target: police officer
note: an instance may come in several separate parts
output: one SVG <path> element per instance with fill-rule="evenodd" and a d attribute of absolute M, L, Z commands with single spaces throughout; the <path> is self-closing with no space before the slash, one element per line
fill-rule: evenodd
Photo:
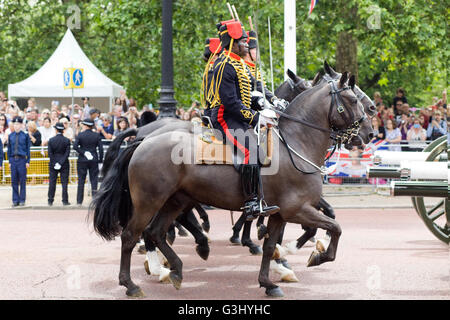
<path fill-rule="evenodd" d="M 30 152 L 31 142 L 28 134 L 23 131 L 23 122 L 22 118 L 17 116 L 12 120 L 14 128 L 14 132 L 11 133 L 8 138 L 8 148 L 7 152 L 11 170 L 11 180 L 13 191 L 13 206 L 24 206 L 26 198 L 26 182 L 27 168 L 29 168 L 30 162 Z"/>
<path fill-rule="evenodd" d="M 103 147 L 100 134 L 93 131 L 92 130 L 94 126 L 94 121 L 87 117 L 82 123 L 83 131 L 76 138 L 73 145 L 74 150 L 78 152 L 77 168 L 78 178 L 77 202 L 78 206 L 82 204 L 84 196 L 84 186 L 87 172 L 88 170 L 92 189 L 92 196 L 96 193 L 97 189 L 99 169 L 98 164 L 103 162 Z"/>
<path fill-rule="evenodd" d="M 0 171 L 2 170 L 4 157 L 3 147 L 3 143 L 1 139 L 0 140 Z"/>
<path fill-rule="evenodd" d="M 48 154 L 50 159 L 49 166 L 50 179 L 48 194 L 48 205 L 52 207 L 54 199 L 58 174 L 59 172 L 62 186 L 62 201 L 63 205 L 71 205 L 68 201 L 68 183 L 70 166 L 68 158 L 70 153 L 70 140 L 63 135 L 65 127 L 63 123 L 59 122 L 54 127 L 57 132 L 56 136 L 51 138 L 48 143 Z"/>
<path fill-rule="evenodd" d="M 219 27 L 219 33 L 222 45 L 224 49 L 216 61 L 212 83 L 213 95 L 211 101 L 213 126 L 224 134 L 227 141 L 233 145 L 243 159 L 240 164 L 241 181 L 245 198 L 244 211 L 248 220 L 252 220 L 261 215 L 269 215 L 279 211 L 279 206 L 268 206 L 260 200 L 264 198 L 260 189 L 260 166 L 257 160 L 256 144 L 256 138 L 249 133 L 250 129 L 258 124 L 259 117 L 263 116 L 253 109 L 258 107 L 251 95 L 252 87 L 252 76 L 243 59 L 248 53 L 247 35 L 244 30 L 241 23 L 237 21 L 223 24 Z M 268 121 L 263 117 L 262 121 Z M 242 135 L 243 131 L 247 134 Z"/>

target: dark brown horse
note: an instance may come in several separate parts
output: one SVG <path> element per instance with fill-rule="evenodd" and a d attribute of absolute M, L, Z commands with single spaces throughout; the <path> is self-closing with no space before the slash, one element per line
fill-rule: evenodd
<path fill-rule="evenodd" d="M 193 131 L 192 123 L 171 118 L 166 118 L 160 121 L 152 123 L 138 129 L 130 129 L 121 134 L 110 146 L 106 155 L 103 168 L 103 175 L 112 164 L 112 160 L 117 157 L 120 145 L 124 138 L 131 136 L 137 136 L 138 139 L 176 130 Z M 332 78 L 336 80 L 340 78 L 341 74 L 337 73 L 324 61 L 324 67 L 326 74 L 318 73 L 312 82 L 302 79 L 288 69 L 287 73 L 289 77 L 281 86 L 277 88 L 276 92 L 279 97 L 291 102 L 295 96 L 310 88 L 312 83 L 316 85 L 324 84 L 328 80 Z M 198 229 L 198 223 L 194 223 L 186 224 L 186 222 L 197 222 L 190 207 L 187 207 L 177 219 L 177 221 L 182 222 L 194 236 L 197 246 L 197 252 L 203 259 L 207 259 L 209 251 L 207 239 Z M 263 251 L 250 239 L 250 233 L 252 221 L 245 221 L 245 215 L 242 215 L 233 226 L 233 235 L 231 239 L 245 246 L 247 246 L 252 254 L 258 254 Z M 364 108 L 367 113 L 371 114 L 375 108 L 372 102 L 356 85 L 353 89 Z M 306 242 L 316 234 L 317 229 L 304 227 L 305 233 L 296 240 L 296 249 L 300 249 Z M 326 216 L 335 219 L 333 208 L 321 197 L 317 209 L 322 211 Z M 263 224 L 263 216 L 257 221 L 258 231 L 258 238 L 261 239 L 267 230 Z M 209 230 L 209 223 L 207 214 L 203 211 L 203 214 L 197 209 L 201 217 L 204 221 L 202 225 L 204 229 Z M 152 243 L 146 242 L 147 251 L 153 251 L 155 247 Z M 348 146 L 361 144 L 361 140 L 353 139 Z M 277 260 L 278 263 L 282 263 L 285 267 L 290 268 L 285 259 Z M 244 229 L 241 242 L 239 240 L 239 233 L 244 225 Z M 365 121 L 360 125 L 364 127 L 370 126 L 369 121 Z M 278 242 L 281 245 L 283 231 Z M 196 204 L 196 208 L 201 209 L 201 204 Z"/>
<path fill-rule="evenodd" d="M 187 132 L 170 132 L 140 140 L 126 148 L 114 162 L 101 187 L 91 204 L 91 210 L 94 214 L 94 228 L 104 239 L 111 239 L 121 233 L 122 249 L 119 283 L 127 288 L 127 294 L 131 296 L 142 296 L 142 290 L 132 282 L 130 275 L 131 252 L 144 229 L 144 236 L 154 241 L 171 265 L 170 280 L 177 289 L 182 285 L 182 262 L 165 240 L 167 229 L 187 203 L 194 201 L 229 210 L 239 210 L 244 200 L 241 192 L 239 175 L 233 167 L 224 165 L 208 166 L 195 165 L 193 157 L 195 136 Z M 320 198 L 322 186 L 320 171 L 308 164 L 291 156 L 288 147 L 279 147 L 279 168 L 276 174 L 262 177 L 267 202 L 279 204 L 281 211 L 269 218 L 268 229 L 269 237 L 264 242 L 259 282 L 269 296 L 283 296 L 282 290 L 268 279 L 269 265 L 283 222 L 297 223 L 311 227 L 325 229 L 331 233 L 331 241 L 326 253 L 313 252 L 308 262 L 310 266 L 334 260 L 341 231 L 337 222 L 318 212 L 316 208 Z M 279 120 L 279 129 L 291 148 L 298 151 L 313 163 L 321 165 L 330 143 L 330 135 L 339 136 L 348 129 L 357 130 L 364 117 L 362 108 L 351 88 L 355 84 L 352 76 L 347 84 L 347 74 L 343 73 L 339 82 L 335 81 L 307 90 L 292 102 Z M 369 132 L 360 132 L 358 132 L 367 141 Z"/>

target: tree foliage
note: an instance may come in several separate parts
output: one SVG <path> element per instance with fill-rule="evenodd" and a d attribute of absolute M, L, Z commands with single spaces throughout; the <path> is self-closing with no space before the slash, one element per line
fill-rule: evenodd
<path fill-rule="evenodd" d="M 357 39 L 359 85 L 370 94 L 379 90 L 390 101 L 397 87 L 406 88 L 408 98 L 416 107 L 429 103 L 431 95 L 439 95 L 448 84 L 446 76 L 449 53 L 446 35 L 448 10 L 444 1 L 428 0 L 325 0 L 319 2 L 311 16 L 307 16 L 310 0 L 297 1 L 297 71 L 300 76 L 311 79 L 321 67 L 324 59 L 335 65 L 336 45 L 340 33 L 347 32 Z M 74 5 L 79 7 L 81 26 L 72 30 L 81 47 L 94 64 L 110 78 L 127 88 L 128 95 L 136 98 L 140 106 L 150 102 L 155 105 L 159 97 L 161 48 L 161 0 L 91 0 L 87 1 L 21 0 L 0 0 L 0 90 L 7 88 L 7 84 L 23 80 L 39 69 L 52 54 L 67 29 L 67 21 L 74 14 L 68 9 Z M 216 37 L 215 23 L 230 18 L 225 1 L 174 0 L 173 10 L 174 70 L 175 97 L 181 106 L 189 106 L 193 99 L 199 100 L 201 80 L 204 64 L 201 58 L 206 37 Z M 243 0 L 235 4 L 245 27 L 249 28 L 247 17 L 251 14 L 258 27 L 262 61 L 264 74 L 269 75 L 269 51 L 267 25 L 267 17 L 271 20 L 274 74 L 275 87 L 283 81 L 283 1 Z M 351 18 L 341 10 L 357 4 L 357 14 Z M 378 16 L 380 24 L 376 26 Z"/>

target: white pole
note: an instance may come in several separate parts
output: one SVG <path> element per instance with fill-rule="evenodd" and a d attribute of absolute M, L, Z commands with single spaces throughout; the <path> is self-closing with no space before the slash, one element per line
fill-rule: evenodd
<path fill-rule="evenodd" d="M 287 80 L 287 69 L 291 69 L 295 73 L 297 72 L 296 67 L 296 0 L 284 0 L 284 79 Z"/>
<path fill-rule="evenodd" d="M 270 17 L 268 17 L 268 24 L 269 40 L 270 58 L 270 66 L 271 78 L 271 82 L 272 94 L 274 91 L 274 87 L 273 70 L 273 60 L 272 53 L 271 36 L 270 19 Z"/>

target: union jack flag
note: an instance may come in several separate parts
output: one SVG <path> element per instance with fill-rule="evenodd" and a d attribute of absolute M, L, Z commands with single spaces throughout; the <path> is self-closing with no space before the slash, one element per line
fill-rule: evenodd
<path fill-rule="evenodd" d="M 311 0 L 310 8 L 309 11 L 309 15 L 311 14 L 314 8 L 318 2 L 318 0 Z"/>

